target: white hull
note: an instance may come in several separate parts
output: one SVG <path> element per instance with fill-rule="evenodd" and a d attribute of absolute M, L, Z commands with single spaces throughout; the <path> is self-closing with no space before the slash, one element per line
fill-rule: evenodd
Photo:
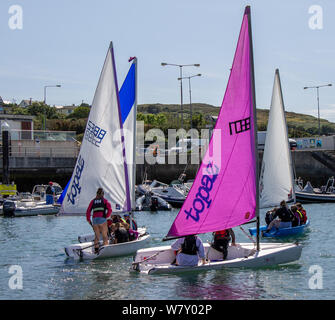
<path fill-rule="evenodd" d="M 133 254 L 140 249 L 147 245 L 150 235 L 144 235 L 136 240 L 122 243 L 118 244 L 114 244 L 100 247 L 98 254 L 94 254 L 94 243 L 92 242 L 80 243 L 66 247 L 64 248 L 67 256 L 76 259 L 90 260 L 97 259 L 109 258 L 113 257 L 129 255 Z"/>
<path fill-rule="evenodd" d="M 305 203 L 310 203 L 317 202 L 315 203 L 328 202 L 335 202 L 335 194 L 328 194 L 316 193 L 312 193 L 301 191 L 302 192 L 296 191 L 296 196 L 297 200 L 302 202 Z"/>
<path fill-rule="evenodd" d="M 91 242 L 94 241 L 95 235 L 93 234 L 84 234 L 86 235 L 82 235 L 78 236 L 78 241 L 81 243 Z M 146 232 L 146 228 L 144 227 L 140 228 L 137 229 L 139 230 L 137 230 L 142 237 Z M 102 236 L 101 236 L 100 240 L 102 240 Z"/>
<path fill-rule="evenodd" d="M 59 206 L 49 205 L 43 204 L 45 205 L 38 205 L 35 207 L 28 208 L 26 207 L 17 207 L 14 213 L 15 218 L 16 217 L 30 216 L 45 215 L 56 215 L 58 212 L 60 208 Z"/>
<path fill-rule="evenodd" d="M 5 216 L 14 217 L 34 216 L 41 215 L 56 215 L 61 207 L 59 206 L 50 204 L 46 204 L 45 201 L 22 200 L 20 201 L 6 201 L 2 207 L 2 212 Z M 5 205 L 6 209 L 3 208 Z"/>
<path fill-rule="evenodd" d="M 226 260 L 222 260 L 222 253 L 210 247 L 209 243 L 204 244 L 206 257 L 209 262 L 203 265 L 199 262 L 198 266 L 176 266 L 171 264 L 175 258 L 174 253 L 170 246 L 157 247 L 138 250 L 133 265 L 133 271 L 149 274 L 174 273 L 204 270 L 220 269 L 236 267 L 237 268 L 256 268 L 289 263 L 298 260 L 301 255 L 302 249 L 301 245 L 293 243 L 260 243 L 260 251 L 256 251 L 253 243 L 242 243 L 235 246 L 230 246 L 228 250 L 228 255 Z M 147 260 L 147 262 L 141 262 Z"/>

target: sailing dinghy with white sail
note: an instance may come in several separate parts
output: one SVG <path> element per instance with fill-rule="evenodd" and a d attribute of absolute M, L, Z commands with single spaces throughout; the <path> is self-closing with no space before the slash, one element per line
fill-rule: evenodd
<path fill-rule="evenodd" d="M 133 61 L 123 86 L 119 95 L 116 73 L 113 47 L 111 42 L 103 67 L 93 101 L 78 159 L 61 207 L 61 215 L 72 214 L 85 215 L 89 202 L 96 195 L 96 190 L 100 187 L 104 188 L 105 198 L 111 203 L 113 214 L 120 214 L 124 212 L 131 212 L 131 219 L 133 219 L 132 212 L 135 208 L 135 161 L 136 109 L 136 57 Z M 94 255 L 92 243 L 82 243 L 69 246 L 64 249 L 68 256 L 78 256 L 84 259 L 92 259 L 132 253 L 146 244 L 150 236 L 146 234 L 132 241 L 120 244 L 113 244 L 101 247 L 98 253 Z M 120 102 L 122 95 L 124 103 L 121 109 Z"/>
<path fill-rule="evenodd" d="M 279 72 L 276 68 L 273 88 L 271 105 L 270 109 L 264 150 L 260 178 L 260 208 L 265 208 L 279 206 L 280 201 L 284 200 L 288 203 L 291 202 L 295 202 L 294 181 L 291 154 L 289 144 L 287 126 Z"/>
<path fill-rule="evenodd" d="M 290 148 L 289 143 L 287 126 L 279 70 L 276 68 L 273 88 L 271 105 L 270 110 L 263 158 L 260 179 L 260 208 L 278 207 L 281 201 L 284 200 L 288 203 L 295 202 L 296 200 L 294 184 L 294 178 Z M 270 232 L 266 233 L 267 226 L 261 226 L 260 229 L 263 237 L 273 237 L 290 236 L 302 233 L 309 224 L 309 222 L 304 225 L 294 227 L 279 229 L 273 228 Z M 255 235 L 257 231 L 256 228 L 249 228 L 250 235 Z"/>
<path fill-rule="evenodd" d="M 256 217 L 259 230 L 259 203 L 256 139 L 256 112 L 250 13 L 250 7 L 247 5 L 243 18 L 242 25 L 235 55 L 225 95 L 212 137 L 194 182 L 182 207 L 164 240 L 170 240 L 188 235 L 212 232 L 235 227 L 249 222 Z M 138 250 L 132 265 L 132 270 L 148 274 L 155 273 L 171 273 L 185 271 L 219 269 L 229 267 L 260 267 L 288 263 L 299 259 L 303 247 L 294 243 L 281 244 L 277 243 L 265 244 L 259 242 L 258 232 L 256 248 L 253 243 L 248 244 L 242 243 L 235 246 L 229 246 L 227 260 L 222 260 L 222 253 L 215 250 L 207 244 L 204 245 L 208 261 L 204 264 L 200 263 L 194 267 L 172 265 L 175 256 L 171 246 L 156 247 Z"/>

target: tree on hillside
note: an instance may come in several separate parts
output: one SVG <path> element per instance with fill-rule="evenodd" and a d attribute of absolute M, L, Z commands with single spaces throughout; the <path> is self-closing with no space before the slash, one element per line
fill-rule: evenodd
<path fill-rule="evenodd" d="M 318 128 L 314 127 L 310 127 L 312 128 L 309 128 L 306 130 L 309 134 L 313 136 L 318 134 Z"/>
<path fill-rule="evenodd" d="M 159 112 L 159 108 L 155 105 L 149 105 L 147 108 L 147 112 L 149 113 L 156 114 Z"/>
<path fill-rule="evenodd" d="M 326 135 L 334 134 L 334 128 L 330 127 L 332 126 L 326 125 L 322 125 L 321 128 L 321 134 Z"/>
<path fill-rule="evenodd" d="M 31 105 L 27 107 L 28 113 L 34 116 L 43 115 L 43 116 L 46 115 L 46 118 L 49 119 L 58 119 L 59 117 L 59 115 L 56 108 L 46 105 L 42 102 L 33 102 L 32 105 Z"/>
<path fill-rule="evenodd" d="M 29 113 L 27 109 L 25 108 L 20 107 L 18 106 L 14 106 L 12 109 L 12 114 L 17 115 L 28 115 Z"/>
<path fill-rule="evenodd" d="M 73 112 L 66 117 L 68 119 L 79 119 L 88 118 L 90 110 L 90 107 L 88 106 L 78 106 L 80 107 L 76 107 Z"/>
<path fill-rule="evenodd" d="M 142 113 L 137 113 L 137 121 L 145 121 L 145 115 Z"/>
<path fill-rule="evenodd" d="M 197 129 L 201 129 L 206 123 L 205 118 L 204 120 L 203 114 L 199 113 L 198 113 L 192 116 L 192 127 Z"/>
<path fill-rule="evenodd" d="M 156 121 L 155 121 L 158 126 L 162 126 L 167 123 L 167 119 L 165 115 L 162 113 L 160 113 L 156 115 Z"/>

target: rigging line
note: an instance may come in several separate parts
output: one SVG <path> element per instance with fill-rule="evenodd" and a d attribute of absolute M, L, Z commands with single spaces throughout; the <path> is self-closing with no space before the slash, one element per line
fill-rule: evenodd
<path fill-rule="evenodd" d="M 239 226 L 242 231 L 249 239 L 250 240 L 252 241 L 254 245 L 256 244 L 255 240 L 247 234 L 247 232 L 240 226 Z"/>

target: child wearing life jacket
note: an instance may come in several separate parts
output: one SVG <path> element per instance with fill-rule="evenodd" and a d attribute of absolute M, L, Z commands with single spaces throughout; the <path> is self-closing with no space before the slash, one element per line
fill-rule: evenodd
<path fill-rule="evenodd" d="M 235 246 L 235 236 L 234 231 L 230 228 L 231 229 L 220 230 L 222 231 L 217 231 L 213 233 L 214 237 L 214 241 L 211 246 L 216 250 L 222 252 L 223 254 L 223 259 L 224 261 L 227 257 L 228 253 L 228 248 L 230 240 L 232 240 L 232 245 Z"/>
<path fill-rule="evenodd" d="M 303 216 L 298 213 L 297 208 L 295 205 L 291 206 L 291 209 L 290 207 L 293 216 L 292 217 L 292 227 L 295 227 L 300 225 L 301 223 L 302 217 Z"/>
<path fill-rule="evenodd" d="M 268 225 L 272 222 L 273 218 L 273 214 L 277 211 L 278 208 L 276 207 L 274 208 L 273 209 L 266 212 L 265 219 L 266 224 Z"/>
<path fill-rule="evenodd" d="M 307 220 L 307 217 L 306 210 L 303 208 L 301 203 L 296 203 L 296 205 L 298 213 L 302 215 L 302 218 L 300 223 L 302 224 L 306 224 Z"/>

